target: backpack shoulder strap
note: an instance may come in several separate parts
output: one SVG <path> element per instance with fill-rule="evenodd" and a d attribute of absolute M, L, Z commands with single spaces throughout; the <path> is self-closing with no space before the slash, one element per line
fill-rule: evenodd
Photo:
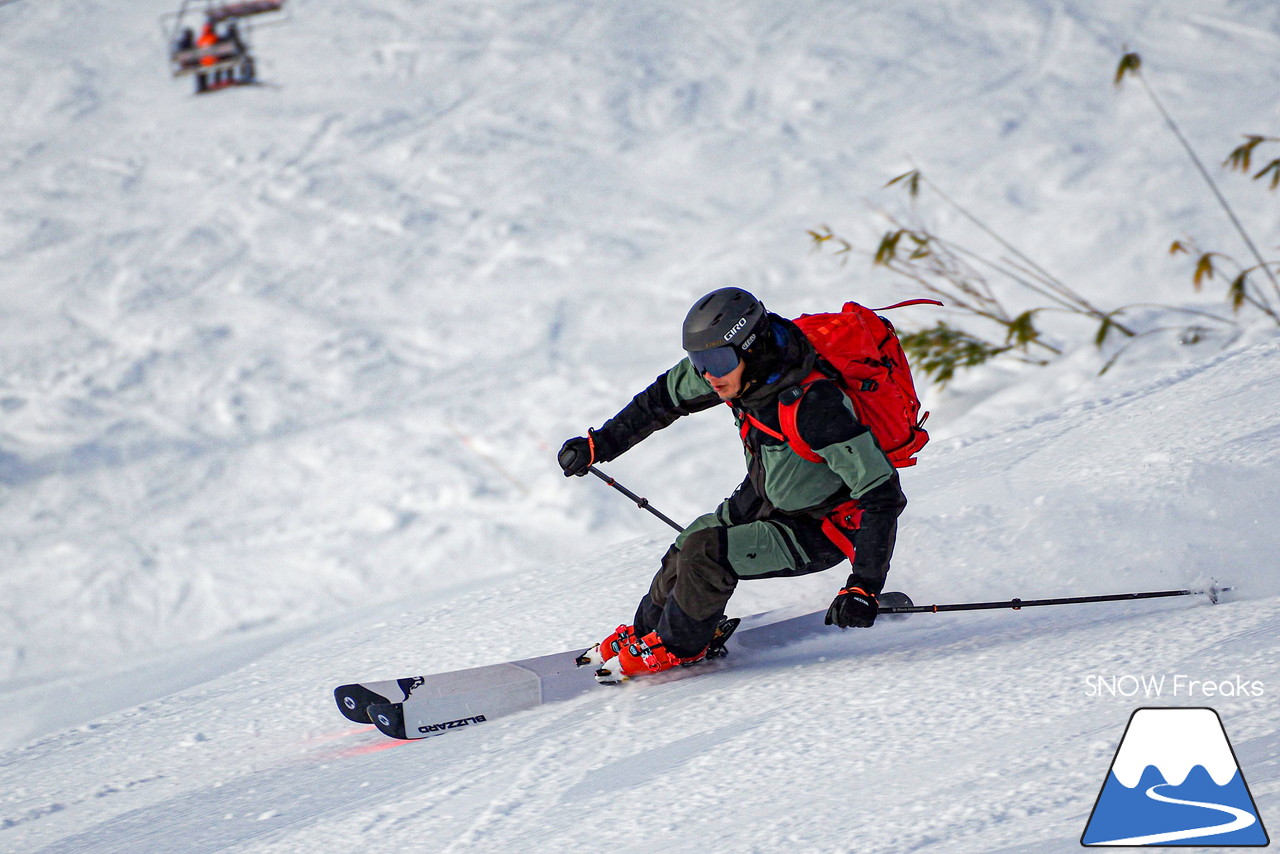
<path fill-rule="evenodd" d="M 805 393 L 814 382 L 828 378 L 823 372 L 815 370 L 797 386 L 780 396 L 778 405 L 779 419 L 782 434 L 794 453 L 810 462 L 819 463 L 825 462 L 801 436 L 798 427 L 798 410 Z"/>
<path fill-rule="evenodd" d="M 773 429 L 744 410 L 739 410 L 742 416 L 740 432 L 743 443 L 748 445 L 748 434 L 752 427 L 777 440 L 786 442 L 794 453 L 811 462 L 820 463 L 825 462 L 801 436 L 798 429 L 798 412 L 799 404 L 805 393 L 813 382 L 830 378 L 816 369 L 798 385 L 791 388 L 781 394 L 778 401 L 779 421 L 781 432 Z"/>

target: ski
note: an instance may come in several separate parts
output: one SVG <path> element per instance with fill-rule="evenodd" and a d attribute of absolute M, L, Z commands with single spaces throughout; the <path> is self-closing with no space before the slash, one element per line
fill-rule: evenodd
<path fill-rule="evenodd" d="M 399 739 L 416 739 L 439 735 L 543 704 L 570 699 L 597 687 L 590 672 L 581 672 L 574 661 L 577 650 L 504 663 L 424 676 L 404 700 L 370 704 L 367 708 L 367 721 L 372 723 L 385 735 Z"/>
<path fill-rule="evenodd" d="M 395 739 L 421 739 L 479 725 L 536 706 L 568 700 L 601 689 L 593 668 L 577 664 L 584 651 L 579 649 L 492 665 L 402 679 L 344 685 L 334 691 L 341 712 L 352 721 L 374 724 L 380 732 Z M 722 624 L 720 643 L 702 662 L 651 677 L 654 682 L 664 682 L 719 670 L 724 658 L 738 649 L 765 649 L 831 631 L 824 623 L 825 610 L 791 617 L 770 611 Z M 890 607 L 910 606 L 906 594 L 886 593 L 879 598 L 893 602 Z"/>

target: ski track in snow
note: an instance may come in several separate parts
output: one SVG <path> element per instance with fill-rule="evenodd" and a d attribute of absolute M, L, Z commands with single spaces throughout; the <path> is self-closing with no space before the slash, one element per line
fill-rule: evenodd
<path fill-rule="evenodd" d="M 1207 163 L 1220 161 L 1245 133 L 1276 134 L 1280 13 L 1270 0 L 1039 4 L 763 2 L 588 4 L 290 0 L 292 21 L 254 34 L 265 86 L 198 98 L 166 75 L 157 19 L 169 1 L 0 4 L 0 355 L 0 851 L 305 851 L 344 846 L 443 851 L 599 851 L 604 821 L 611 851 L 831 851 L 1057 852 L 1074 849 L 1128 714 L 1142 702 L 1212 704 L 1221 712 L 1264 818 L 1280 811 L 1277 671 L 1280 342 L 1265 323 L 1209 332 L 1193 347 L 1164 332 L 1137 339 L 1105 375 L 1086 323 L 1040 316 L 1067 354 L 1046 368 L 991 364 L 925 394 L 934 441 L 903 480 L 910 499 L 889 584 L 924 602 L 1082 594 L 1225 583 L 1239 588 L 1226 602 L 1151 602 L 993 614 L 933 615 L 739 655 L 720 671 L 572 700 L 422 743 L 398 744 L 339 718 L 328 692 L 339 682 L 467 667 L 587 644 L 630 614 L 668 540 L 661 526 L 597 482 L 563 480 L 553 461 L 560 441 L 604 420 L 679 356 L 677 326 L 692 298 L 724 283 L 747 286 L 783 315 L 918 295 L 861 258 L 810 252 L 806 230 L 828 225 L 867 251 L 911 203 L 885 181 L 915 167 L 983 221 L 1101 307 L 1162 302 L 1224 312 L 1219 281 L 1193 293 L 1186 263 L 1165 253 L 1174 238 L 1243 258 L 1238 240 L 1138 87 L 1109 85 L 1122 48 L 1141 51 L 1149 78 Z M 726 412 L 684 419 L 608 467 L 676 520 L 691 519 L 733 490 L 742 465 Z M 1128 673 L 1262 681 L 1263 697 L 1087 697 L 1085 677 Z M 735 612 L 822 608 L 842 578 L 830 574 L 742 586 Z M 1218 171 L 1225 194 L 1264 247 L 1280 227 L 1273 196 L 1245 177 Z M 917 210 L 933 230 L 1001 257 L 956 211 L 923 196 Z M 905 329 L 957 318 L 910 308 L 893 317 Z M 1124 315 L 1147 330 L 1184 319 L 1152 308 Z"/>

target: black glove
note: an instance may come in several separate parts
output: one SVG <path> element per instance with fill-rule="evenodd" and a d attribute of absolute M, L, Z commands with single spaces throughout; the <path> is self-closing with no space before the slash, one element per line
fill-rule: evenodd
<path fill-rule="evenodd" d="M 594 438 L 588 430 L 589 437 L 574 437 L 564 443 L 558 454 L 557 460 L 566 477 L 573 476 L 584 476 L 595 461 Z"/>
<path fill-rule="evenodd" d="M 829 608 L 824 621 L 826 625 L 836 625 L 843 629 L 851 627 L 871 627 L 875 621 L 879 608 L 876 596 L 859 587 L 850 585 L 838 593 Z"/>

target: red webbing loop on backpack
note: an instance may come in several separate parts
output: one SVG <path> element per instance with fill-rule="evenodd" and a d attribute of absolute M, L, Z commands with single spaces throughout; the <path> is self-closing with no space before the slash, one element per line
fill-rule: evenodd
<path fill-rule="evenodd" d="M 924 298 L 917 298 L 897 303 L 886 307 L 871 309 L 874 312 L 886 311 L 908 306 L 921 305 L 926 305 L 944 306 L 943 302 L 936 300 Z"/>

